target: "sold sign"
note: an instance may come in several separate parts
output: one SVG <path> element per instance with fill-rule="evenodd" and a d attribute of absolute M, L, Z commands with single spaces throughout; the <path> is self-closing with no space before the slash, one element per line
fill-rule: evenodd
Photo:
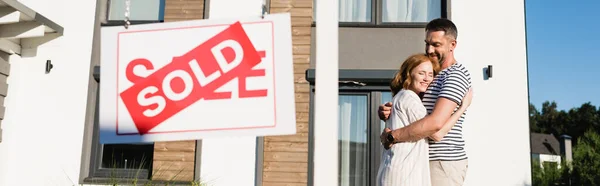
<path fill-rule="evenodd" d="M 216 92 L 217 89 L 235 78 L 239 79 L 239 98 L 262 97 L 267 96 L 267 90 L 246 90 L 246 77 L 259 76 L 265 76 L 264 70 L 252 70 L 262 60 L 246 34 L 239 21 L 182 56 L 174 58 L 171 63 L 144 78 L 133 74 L 133 67 L 141 65 L 152 70 L 152 63 L 144 58 L 137 59 L 129 63 L 126 73 L 128 80 L 135 84 L 124 91 L 120 95 L 132 118 L 140 134 L 145 134 L 153 128 L 192 104 L 200 100 L 225 99 L 231 99 L 231 92 Z"/>
<path fill-rule="evenodd" d="M 291 21 L 289 13 L 270 14 L 263 17 L 248 17 L 237 20 L 231 19 L 218 20 L 212 19 L 133 25 L 127 28 L 117 26 L 101 28 L 101 55 L 100 112 L 99 121 L 100 143 L 130 143 L 203 139 L 209 137 L 286 135 L 295 133 L 296 127 L 293 60 L 291 38 Z"/>

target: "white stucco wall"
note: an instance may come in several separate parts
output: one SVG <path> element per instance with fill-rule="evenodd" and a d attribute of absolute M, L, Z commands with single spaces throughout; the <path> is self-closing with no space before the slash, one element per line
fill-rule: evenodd
<path fill-rule="evenodd" d="M 466 65 L 471 73 L 473 84 L 475 88 L 475 96 L 464 125 L 464 134 L 468 156 L 469 165 L 465 185 L 497 185 L 501 186 L 516 185 L 531 185 L 531 176 L 528 113 L 528 95 L 524 6 L 523 1 L 495 1 L 461 0 L 451 2 L 451 18 L 458 27 L 458 40 L 456 55 L 458 61 Z M 493 64 L 493 77 L 488 80 L 484 80 L 483 68 Z"/>
<path fill-rule="evenodd" d="M 84 0 L 54 0 L 50 1 L 30 0 L 20 0 L 20 2 L 60 25 L 64 28 L 64 35 L 39 47 L 36 57 L 22 58 L 13 54 L 10 59 L 11 71 L 8 80 L 9 87 L 5 105 L 7 109 L 2 125 L 3 131 L 3 139 L 0 145 L 0 185 L 78 185 L 81 160 L 83 134 L 86 105 L 94 20 L 96 1 Z M 54 67 L 49 74 L 45 74 L 44 69 L 46 60 L 52 60 Z"/>
<path fill-rule="evenodd" d="M 556 162 L 560 164 L 561 160 L 561 156 L 557 155 L 541 154 L 539 154 L 539 158 L 540 162 Z"/>
<path fill-rule="evenodd" d="M 541 168 L 544 168 L 544 162 L 556 162 L 556 163 L 559 169 L 560 167 L 561 158 L 559 155 L 543 154 L 532 154 L 531 157 L 532 157 L 531 161 L 537 161 L 540 165 Z"/>

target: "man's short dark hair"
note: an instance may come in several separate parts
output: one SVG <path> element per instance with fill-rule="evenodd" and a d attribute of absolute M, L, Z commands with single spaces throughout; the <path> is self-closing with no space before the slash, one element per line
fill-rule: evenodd
<path fill-rule="evenodd" d="M 447 19 L 443 18 L 438 18 L 429 22 L 426 26 L 425 30 L 428 31 L 444 31 L 446 36 L 447 35 L 451 36 L 455 39 L 457 39 L 458 33 L 457 28 L 453 22 Z"/>

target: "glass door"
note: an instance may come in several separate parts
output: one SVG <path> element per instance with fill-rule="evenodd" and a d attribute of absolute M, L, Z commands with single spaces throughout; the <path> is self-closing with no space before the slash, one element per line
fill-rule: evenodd
<path fill-rule="evenodd" d="M 369 159 L 368 133 L 369 113 L 369 104 L 368 106 L 369 95 L 365 93 L 365 94 L 339 94 L 338 111 L 338 135 L 339 173 L 339 185 L 344 186 L 362 186 L 367 185 L 369 173 L 368 169 Z"/>
<path fill-rule="evenodd" d="M 338 105 L 338 138 L 339 186 L 358 186 L 375 185 L 375 181 L 379 166 L 381 153 L 383 149 L 380 144 L 379 137 L 385 126 L 385 122 L 381 121 L 377 114 L 378 105 L 388 102 L 392 100 L 391 92 L 378 90 L 355 91 L 341 91 L 339 96 Z"/>
<path fill-rule="evenodd" d="M 376 179 L 380 161 L 380 157 L 383 150 L 380 143 L 379 136 L 385 125 L 377 115 L 377 109 L 381 104 L 392 101 L 392 97 L 387 86 L 376 86 L 370 87 L 349 88 L 345 87 L 339 89 L 338 106 L 338 186 L 374 186 Z M 309 152 L 309 162 L 314 153 L 313 148 Z M 309 143 L 313 147 L 316 142 L 311 139 Z M 309 163 L 309 170 L 315 167 Z M 310 186 L 313 183 L 309 176 Z M 313 118 L 311 109 L 311 124 Z M 314 87 L 310 94 L 314 94 Z M 311 130 L 310 134 L 312 137 L 313 133 Z"/>

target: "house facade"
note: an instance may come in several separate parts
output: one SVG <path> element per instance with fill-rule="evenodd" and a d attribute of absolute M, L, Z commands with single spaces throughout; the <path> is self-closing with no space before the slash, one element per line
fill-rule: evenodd
<path fill-rule="evenodd" d="M 70 0 L 41 1 L 37 0 L 19 0 L 23 5 L 41 13 L 65 29 L 63 34 L 37 46 L 35 57 L 6 53 L 8 67 L 2 66 L 0 72 L 6 79 L 4 106 L 6 110 L 2 119 L 2 139 L 0 146 L 0 185 L 80 185 L 108 184 L 117 179 L 127 181 L 137 180 L 170 181 L 185 184 L 195 180 L 214 185 L 312 185 L 319 180 L 313 180 L 314 137 L 313 124 L 315 72 L 316 54 L 315 50 L 317 21 L 313 0 L 131 0 L 131 24 L 141 24 L 241 16 L 258 16 L 264 11 L 271 13 L 291 12 L 297 131 L 296 135 L 256 137 L 227 137 L 198 140 L 139 144 L 98 144 L 98 92 L 100 81 L 100 29 L 105 26 L 123 26 L 125 0 L 102 0 L 92 1 Z M 377 119 L 376 109 L 379 104 L 392 100 L 388 83 L 402 61 L 411 54 L 424 51 L 425 25 L 427 21 L 441 16 L 455 21 L 459 31 L 456 57 L 471 73 L 475 96 L 464 125 L 464 134 L 469 161 L 469 170 L 465 185 L 502 185 L 531 184 L 528 114 L 528 97 L 524 1 L 433 0 L 340 0 L 339 46 L 339 99 L 338 112 L 331 111 L 339 117 L 338 145 L 339 185 L 374 185 L 381 151 L 378 139 L 383 123 Z M 43 71 L 49 60 L 53 66 L 49 72 Z M 507 175 L 497 181 L 497 175 Z M 10 75 L 1 71 L 9 68 Z"/>
<path fill-rule="evenodd" d="M 538 165 L 543 168 L 545 164 L 556 166 L 560 168 L 562 160 L 568 162 L 572 161 L 572 154 L 571 137 L 567 135 L 561 135 L 559 140 L 554 135 L 550 134 L 536 133 L 531 133 L 531 157 L 533 165 Z"/>

